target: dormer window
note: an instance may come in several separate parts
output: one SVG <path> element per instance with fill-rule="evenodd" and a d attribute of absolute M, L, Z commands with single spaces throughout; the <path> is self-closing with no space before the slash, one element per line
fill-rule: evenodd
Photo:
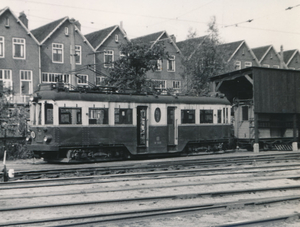
<path fill-rule="evenodd" d="M 10 18 L 6 17 L 5 22 L 5 27 L 9 27 L 9 19 Z"/>
<path fill-rule="evenodd" d="M 65 35 L 68 36 L 69 35 L 69 31 L 68 27 L 65 27 Z"/>
<path fill-rule="evenodd" d="M 118 35 L 116 33 L 115 38 L 115 42 L 116 42 L 120 41 L 118 39 Z"/>

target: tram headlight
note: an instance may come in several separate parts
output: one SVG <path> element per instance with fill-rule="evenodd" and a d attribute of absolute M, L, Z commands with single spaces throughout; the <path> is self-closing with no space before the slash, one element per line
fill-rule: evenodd
<path fill-rule="evenodd" d="M 48 135 L 44 137 L 44 142 L 48 143 L 52 140 L 52 136 L 50 135 Z"/>
<path fill-rule="evenodd" d="M 33 138 L 33 140 L 36 136 L 35 132 L 33 131 L 32 130 L 30 134 L 31 138 Z"/>
<path fill-rule="evenodd" d="M 27 136 L 26 138 L 26 142 L 30 142 L 31 140 L 31 136 Z"/>

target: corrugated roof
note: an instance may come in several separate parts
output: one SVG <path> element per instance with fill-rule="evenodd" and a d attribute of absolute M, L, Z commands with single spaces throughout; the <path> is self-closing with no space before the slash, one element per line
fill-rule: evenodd
<path fill-rule="evenodd" d="M 94 48 L 96 48 L 102 43 L 104 39 L 106 39 L 109 34 L 115 29 L 117 25 L 115 25 L 104 29 L 93 32 L 85 35 L 86 38 Z"/>
<path fill-rule="evenodd" d="M 36 38 L 39 42 L 42 42 L 57 26 L 64 20 L 68 18 L 69 17 L 65 17 L 58 20 L 52 22 L 40 27 L 33 30 L 31 32 Z"/>
<path fill-rule="evenodd" d="M 267 45 L 269 46 L 266 46 L 254 48 L 252 50 L 254 54 L 260 62 L 262 59 L 262 58 L 270 47 L 272 45 Z"/>

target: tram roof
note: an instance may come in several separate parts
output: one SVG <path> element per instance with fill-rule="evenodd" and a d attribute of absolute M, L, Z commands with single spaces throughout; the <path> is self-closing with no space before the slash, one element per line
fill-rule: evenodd
<path fill-rule="evenodd" d="M 66 101 L 80 101 L 103 102 L 118 102 L 125 103 L 123 102 L 140 103 L 158 103 L 181 104 L 181 103 L 188 104 L 216 104 L 231 105 L 227 98 L 215 97 L 209 97 L 203 96 L 199 97 L 195 96 L 173 96 L 161 95 L 157 96 L 153 95 L 143 95 L 129 94 L 107 93 L 89 93 L 69 91 L 68 92 L 64 91 L 57 91 L 54 90 L 50 91 L 39 91 L 35 93 L 35 97 L 36 97 L 40 100 Z"/>

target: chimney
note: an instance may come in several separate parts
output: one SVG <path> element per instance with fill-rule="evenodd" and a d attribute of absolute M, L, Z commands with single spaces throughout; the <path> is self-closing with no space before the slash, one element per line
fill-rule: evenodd
<path fill-rule="evenodd" d="M 81 25 L 79 21 L 77 21 L 79 20 L 75 21 L 75 23 L 76 27 L 80 30 L 78 31 L 81 31 Z"/>
<path fill-rule="evenodd" d="M 120 21 L 119 29 L 120 27 L 120 30 L 125 34 L 124 38 L 125 37 L 127 36 L 126 32 L 123 28 L 123 21 Z"/>
<path fill-rule="evenodd" d="M 175 44 L 176 42 L 176 38 L 174 34 L 170 35 L 170 37 L 174 42 Z"/>
<path fill-rule="evenodd" d="M 284 68 L 283 65 L 284 67 L 284 62 L 283 49 L 283 45 L 281 45 L 280 48 L 280 68 L 283 69 Z"/>
<path fill-rule="evenodd" d="M 26 14 L 25 15 L 24 11 L 22 11 L 19 16 L 20 22 L 21 20 L 23 24 L 24 24 L 27 29 L 28 27 L 28 20 Z"/>

